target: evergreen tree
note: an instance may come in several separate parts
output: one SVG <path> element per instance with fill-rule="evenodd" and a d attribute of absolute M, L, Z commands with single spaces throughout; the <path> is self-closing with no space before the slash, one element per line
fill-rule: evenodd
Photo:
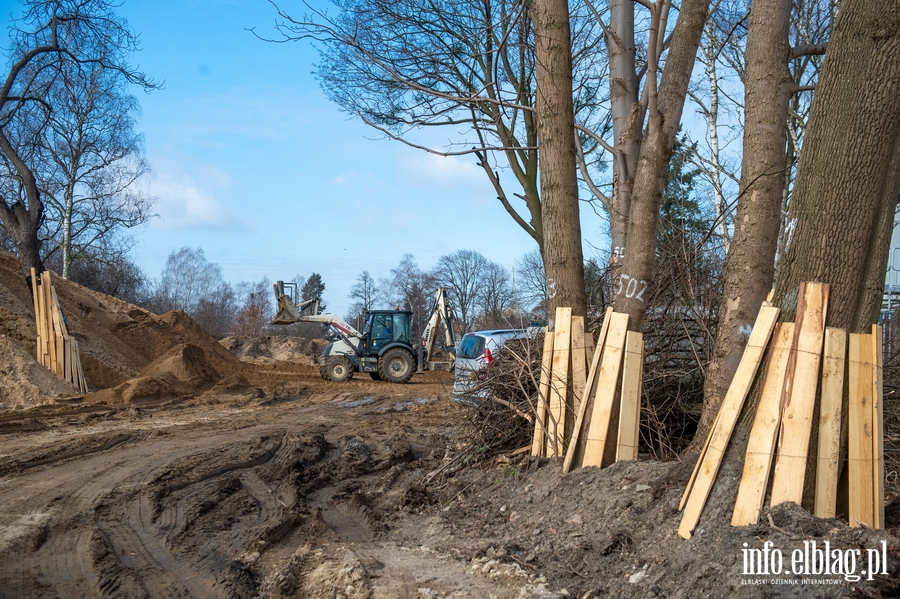
<path fill-rule="evenodd" d="M 319 309 L 320 313 L 324 313 L 326 305 L 322 300 L 322 296 L 325 290 L 325 286 L 322 280 L 321 275 L 317 273 L 312 273 L 301 288 L 301 299 L 304 301 L 315 298 L 319 298 Z"/>

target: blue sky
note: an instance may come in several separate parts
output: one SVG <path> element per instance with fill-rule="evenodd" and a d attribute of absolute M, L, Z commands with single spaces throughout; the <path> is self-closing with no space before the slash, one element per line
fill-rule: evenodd
<path fill-rule="evenodd" d="M 413 253 L 422 269 L 430 269 L 440 256 L 461 249 L 474 250 L 510 269 L 518 257 L 537 246 L 506 214 L 473 157 L 442 158 L 380 138 L 378 132 L 342 113 L 323 95 L 313 74 L 317 54 L 308 43 L 271 44 L 258 40 L 248 29 L 274 34 L 275 10 L 267 0 L 126 0 L 119 11 L 141 36 L 142 51 L 131 60 L 150 76 L 164 82 L 164 89 L 150 93 L 136 92 L 143 110 L 138 128 L 144 133 L 147 156 L 155 173 L 149 192 L 159 199 L 154 211 L 160 216 L 138 232 L 133 257 L 149 277 L 158 277 L 170 252 L 183 246 L 202 247 L 208 260 L 219 263 L 228 282 L 286 279 L 318 272 L 323 276 L 329 308 L 343 315 L 351 301 L 346 297 L 358 274 L 367 269 L 375 278 L 386 277 L 405 252 Z M 585 242 L 605 247 L 605 225 L 588 209 L 582 211 Z M 289 13 L 302 14 L 303 8 L 298 0 L 285 0 L 282 5 Z M 0 0 L 3 18 L 18 10 L 18 2 Z"/>

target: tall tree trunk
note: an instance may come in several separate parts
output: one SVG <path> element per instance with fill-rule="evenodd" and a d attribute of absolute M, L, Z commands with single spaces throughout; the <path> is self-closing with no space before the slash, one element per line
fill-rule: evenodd
<path fill-rule="evenodd" d="M 529 16 L 534 24 L 537 92 L 536 97 L 537 129 L 539 145 L 540 177 L 544 242 L 542 252 L 548 288 L 548 311 L 551 318 L 559 306 L 571 306 L 575 315 L 586 315 L 586 299 L 576 169 L 576 151 L 575 126 L 572 95 L 572 59 L 568 5 L 566 0 L 534 0 L 529 10 Z"/>
<path fill-rule="evenodd" d="M 655 87 L 657 34 L 651 30 L 649 54 L 651 58 L 647 84 L 650 88 L 648 133 L 642 143 L 631 202 L 625 255 L 616 288 L 615 309 L 629 314 L 629 329 L 641 331 L 646 311 L 646 301 L 653 280 L 660 204 L 666 175 L 682 114 L 690 78 L 708 10 L 709 0 L 684 0 L 672 36 L 658 94 Z M 659 14 L 652 16 L 659 23 Z"/>
<path fill-rule="evenodd" d="M 7 202 L 5 198 L 0 198 L 0 220 L 9 232 L 15 244 L 23 274 L 26 279 L 30 279 L 30 270 L 33 266 L 38 273 L 44 271 L 40 253 L 41 243 L 38 234 L 43 214 L 43 207 L 35 176 L 18 154 L 4 133 L 0 130 L 0 149 L 7 157 L 17 172 L 26 196 L 27 206 L 20 201 Z"/>
<path fill-rule="evenodd" d="M 706 73 L 710 88 L 710 104 L 706 113 L 710 150 L 710 160 L 712 164 L 710 175 L 713 188 L 713 204 L 716 217 L 716 228 L 723 244 L 724 251 L 728 251 L 730 242 L 729 231 L 726 216 L 726 203 L 723 191 L 722 178 L 722 168 L 720 162 L 720 149 L 718 135 L 719 94 L 718 78 L 716 66 L 716 59 L 719 49 L 712 34 L 712 28 L 708 22 L 705 28 L 707 31 L 709 43 L 703 50 L 705 55 Z"/>
<path fill-rule="evenodd" d="M 74 204 L 72 195 L 67 193 L 65 208 L 63 216 L 62 229 L 63 236 L 62 251 L 63 270 L 62 274 L 63 278 L 68 280 L 70 278 L 72 257 L 72 224 L 74 209 Z"/>
<path fill-rule="evenodd" d="M 775 298 L 787 319 L 792 318 L 800 281 L 819 281 L 831 284 L 827 324 L 857 332 L 867 331 L 877 319 L 881 304 L 894 215 L 900 193 L 900 15 L 892 0 L 848 0 L 842 2 L 811 109 L 789 214 L 790 239 L 777 277 Z"/>
<path fill-rule="evenodd" d="M 826 323 L 855 332 L 867 331 L 877 317 L 883 289 L 893 216 L 900 194 L 900 75 L 900 15 L 893 0 L 844 0 L 840 8 L 812 104 L 790 209 L 791 239 L 779 269 L 775 285 L 775 304 L 782 308 L 782 320 L 793 320 L 800 281 L 825 282 L 831 284 Z M 702 518 L 730 518 L 758 396 L 749 396 Z"/>
<path fill-rule="evenodd" d="M 613 170 L 613 190 L 610 201 L 611 262 L 618 263 L 624 253 L 626 242 L 629 210 L 640 149 L 642 126 L 644 114 L 638 95 L 638 80 L 635 68 L 636 52 L 634 26 L 635 3 L 630 0 L 610 0 L 610 23 L 605 38 L 609 56 L 610 72 L 610 93 L 614 143 Z"/>
<path fill-rule="evenodd" d="M 788 66 L 790 54 L 789 35 L 791 0 L 753 0 L 749 17 L 745 80 L 745 125 L 743 141 L 743 159 L 739 198 L 732 242 L 728 257 L 718 323 L 715 353 L 706 373 L 703 409 L 696 439 L 705 439 L 733 377 L 760 307 L 772 286 L 785 178 L 788 107 L 794 86 Z"/>

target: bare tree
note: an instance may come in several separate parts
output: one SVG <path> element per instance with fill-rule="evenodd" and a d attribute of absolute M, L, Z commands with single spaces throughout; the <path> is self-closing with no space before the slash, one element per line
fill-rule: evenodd
<path fill-rule="evenodd" d="M 391 278 L 385 281 L 380 285 L 384 298 L 388 304 L 412 311 L 411 325 L 413 338 L 419 337 L 427 322 L 429 306 L 434 296 L 436 285 L 432 275 L 421 270 L 412 254 L 407 253 L 402 256 L 399 265 L 391 270 Z"/>
<path fill-rule="evenodd" d="M 144 223 L 151 217 L 152 200 L 138 183 L 150 174 L 150 168 L 143 156 L 141 136 L 134 131 L 137 101 L 125 88 L 121 78 L 95 64 L 66 66 L 48 97 L 54 107 L 46 126 L 34 134 L 40 141 L 47 162 L 33 169 L 44 190 L 45 222 L 50 242 L 62 253 L 62 275 L 68 279 L 73 261 L 85 255 L 90 248 L 95 256 L 102 240 Z"/>
<path fill-rule="evenodd" d="M 348 297 L 354 301 L 347 316 L 349 320 L 357 319 L 359 315 L 374 308 L 375 302 L 379 293 L 378 286 L 368 270 L 365 270 L 357 276 L 357 280 L 351 288 L 350 293 Z"/>
<path fill-rule="evenodd" d="M 751 328 L 759 310 L 774 283 L 782 215 L 790 186 L 794 143 L 787 152 L 791 104 L 800 105 L 794 98 L 803 89 L 795 76 L 809 76 L 806 68 L 791 70 L 791 62 L 798 60 L 808 65 L 810 55 L 820 55 L 824 50 L 823 44 L 791 46 L 791 0 L 755 0 L 750 10 L 746 49 L 745 94 L 745 123 L 740 190 L 732 245 L 728 256 L 717 332 L 715 353 L 707 371 L 704 406 L 699 429 L 701 439 L 711 427 L 720 404 L 736 370 Z"/>
<path fill-rule="evenodd" d="M 199 299 L 195 308 L 190 314 L 194 320 L 212 336 L 220 339 L 228 335 L 232 334 L 238 309 L 238 299 L 234 289 L 230 284 L 221 280 L 207 295 Z"/>
<path fill-rule="evenodd" d="M 207 261 L 204 251 L 199 247 L 195 249 L 185 246 L 169 255 L 163 272 L 148 300 L 148 307 L 156 313 L 160 313 L 170 310 L 182 310 L 190 314 L 194 313 L 200 301 L 213 295 L 213 292 L 222 284 L 222 275 L 220 265 Z"/>
<path fill-rule="evenodd" d="M 536 250 L 532 250 L 522 255 L 516 262 L 515 279 L 516 288 L 524 308 L 537 314 L 546 319 L 547 294 L 546 277 L 540 253 Z"/>
<path fill-rule="evenodd" d="M 54 109 L 47 101 L 49 92 L 57 83 L 63 67 L 96 65 L 146 89 L 152 89 L 158 86 L 128 64 L 127 57 L 137 46 L 137 36 L 114 11 L 116 4 L 113 0 L 26 0 L 24 15 L 11 30 L 12 52 L 11 66 L 0 88 L 0 149 L 5 165 L 0 177 L 0 219 L 15 242 L 23 272 L 27 277 L 30 267 L 42 268 L 41 245 L 37 234 L 44 215 L 41 188 L 29 161 L 36 156 L 28 147 L 16 147 L 11 130 L 21 125 L 20 119 L 34 117 L 31 107 L 38 105 L 48 117 Z"/>
<path fill-rule="evenodd" d="M 125 254 L 117 252 L 113 253 L 101 250 L 102 256 L 86 255 L 72 265 L 70 273 L 70 280 L 101 293 L 112 296 L 127 302 L 140 305 L 144 303 L 147 293 L 146 286 L 147 282 L 145 273 Z M 59 272 L 62 268 L 62 256 L 58 252 L 45 259 L 45 267 Z"/>
<path fill-rule="evenodd" d="M 896 33 L 899 23 L 895 5 L 886 0 L 845 0 L 840 7 L 812 106 L 788 217 L 790 236 L 775 282 L 775 298 L 789 320 L 796 306 L 796 291 L 800 281 L 821 281 L 831 284 L 828 311 L 828 325 L 847 329 L 852 333 L 866 332 L 877 319 L 881 304 L 892 229 L 900 192 L 900 108 L 895 93 L 900 82 L 900 40 Z"/>
<path fill-rule="evenodd" d="M 253 336 L 261 336 L 273 313 L 273 306 L 271 290 L 271 283 L 266 277 L 254 284 L 242 283 L 239 287 L 238 294 L 244 297 L 243 302 L 234 319 L 233 331 L 236 335 Z"/>
<path fill-rule="evenodd" d="M 482 254 L 471 250 L 457 250 L 456 252 L 440 257 L 432 272 L 436 285 L 447 289 L 465 331 L 469 331 L 478 309 L 484 277 L 487 273 L 489 262 Z"/>
<path fill-rule="evenodd" d="M 279 8 L 281 41 L 311 38 L 320 50 L 318 71 L 325 93 L 344 110 L 393 139 L 438 155 L 473 155 L 491 183 L 503 208 L 543 249 L 545 245 L 538 179 L 537 132 L 534 119 L 535 69 L 531 21 L 523 16 L 526 6 L 517 0 L 441 0 L 424 4 L 415 0 L 336 0 L 337 17 L 318 11 L 296 18 Z M 601 53 L 596 52 L 597 24 L 580 14 L 573 32 L 580 118 L 585 125 L 598 127 L 599 81 L 605 72 Z M 452 129 L 452 140 L 444 148 L 427 144 L 416 136 L 416 131 L 433 127 Z M 508 190 L 497 169 L 507 169 L 519 189 Z M 597 142 L 586 139 L 584 151 L 590 156 Z"/>
<path fill-rule="evenodd" d="M 900 23 L 895 4 L 889 0 L 844 0 L 841 4 L 821 72 L 809 118 L 788 217 L 792 232 L 775 281 L 775 304 L 782 308 L 781 319 L 794 320 L 800 281 L 816 281 L 830 284 L 826 324 L 856 333 L 869 331 L 880 310 L 894 216 L 900 194 L 900 105 L 895 94 L 900 82 Z M 758 397 L 751 394 L 744 406 L 705 512 L 704 517 L 723 517 L 732 509 Z"/>
<path fill-rule="evenodd" d="M 628 226 L 622 267 L 618 274 L 615 304 L 617 311 L 629 313 L 629 329 L 641 331 L 647 308 L 648 287 L 653 283 L 660 207 L 665 179 L 680 123 L 692 70 L 707 16 L 709 0 L 686 0 L 681 4 L 677 21 L 671 35 L 661 78 L 657 86 L 658 55 L 662 48 L 664 27 L 669 4 L 664 0 L 653 4 L 645 3 L 651 14 L 651 24 L 649 36 L 646 91 L 647 101 L 647 120 L 646 134 L 642 137 L 628 211 Z"/>
<path fill-rule="evenodd" d="M 512 286 L 510 273 L 502 266 L 493 262 L 489 262 L 482 275 L 480 297 L 480 312 L 476 320 L 480 328 L 522 326 L 524 317 L 522 315 Z"/>

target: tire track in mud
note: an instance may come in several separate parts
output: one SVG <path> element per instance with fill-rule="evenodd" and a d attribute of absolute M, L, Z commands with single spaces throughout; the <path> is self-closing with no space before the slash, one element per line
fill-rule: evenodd
<path fill-rule="evenodd" d="M 251 578 L 235 564 L 236 553 L 260 538 L 278 539 L 297 524 L 285 521 L 285 508 L 297 501 L 290 488 L 271 494 L 267 483 L 256 476 L 245 476 L 254 469 L 274 464 L 276 468 L 289 466 L 298 445 L 296 439 L 286 442 L 283 430 L 281 439 L 260 456 L 219 464 L 204 474 L 177 487 L 181 500 L 172 513 L 184 512 L 186 505 L 205 499 L 208 487 L 226 479 L 238 479 L 238 487 L 250 489 L 244 493 L 262 508 L 253 527 L 238 526 L 232 534 L 209 539 L 199 553 L 186 561 L 179 545 L 172 542 L 172 523 L 165 517 L 159 522 L 157 495 L 170 496 L 172 492 L 159 493 L 158 479 L 174 463 L 188 458 L 206 464 L 204 457 L 222 447 L 247 445 L 253 434 L 236 441 L 233 435 L 194 440 L 181 444 L 174 453 L 169 439 L 144 439 L 144 445 L 123 445 L 125 440 L 80 452 L 73 468 L 66 468 L 54 459 L 37 464 L 15 482 L 30 490 L 0 500 L 0 531 L 0 597 L 38 596 L 40 587 L 51 586 L 62 596 L 81 597 L 92 596 L 205 597 L 246 596 L 254 584 L 235 584 L 233 578 Z M 25 530 L 13 531 L 17 516 L 35 521 L 33 525 L 18 525 Z M 162 443 L 167 450 L 155 452 Z M 34 506 L 21 513 L 23 505 Z"/>
<path fill-rule="evenodd" d="M 351 495 L 348 501 L 335 500 L 335 496 L 342 494 L 348 486 L 357 484 L 358 479 L 341 481 L 337 484 L 320 490 L 310 496 L 310 502 L 323 521 L 335 535 L 339 541 L 338 550 L 346 549 L 354 556 L 368 577 L 368 582 L 374 599 L 385 598 L 415 597 L 417 587 L 415 573 L 403 566 L 403 559 L 398 562 L 389 557 L 397 550 L 395 544 L 378 541 L 370 527 L 369 518 L 355 496 Z M 377 478 L 377 474 L 366 478 Z"/>
<path fill-rule="evenodd" d="M 414 462 L 432 449 L 418 430 L 442 425 L 437 409 L 427 408 L 409 429 L 404 423 L 411 413 L 391 410 L 398 397 L 372 395 L 375 402 L 355 407 L 352 394 L 328 392 L 302 402 L 285 402 L 268 407 L 236 403 L 222 411 L 204 406 L 145 414 L 153 429 L 140 429 L 134 423 L 107 421 L 86 426 L 82 446 L 63 436 L 65 456 L 56 456 L 31 441 L 16 453 L 19 464 L 32 463 L 15 476 L 0 474 L 0 597 L 161 597 L 230 598 L 299 596 L 279 591 L 279 575 L 292 576 L 300 596 L 323 597 L 320 587 L 302 587 L 332 572 L 346 571 L 365 597 L 417 597 L 417 583 L 423 578 L 441 580 L 445 590 L 454 591 L 450 578 L 470 584 L 466 566 L 448 560 L 433 566 L 436 558 L 400 545 L 383 527 L 416 475 Z M 481 580 L 481 587 L 455 587 L 482 590 L 495 588 Z M 132 439 L 111 443 L 126 432 Z M 53 431 L 41 433 L 53 442 Z M 474 592 L 469 596 L 487 596 L 487 592 Z"/>
<path fill-rule="evenodd" d="M 270 464 L 288 463 L 298 444 L 283 435 L 258 456 L 248 460 L 226 461 L 197 476 L 187 476 L 185 480 L 156 488 L 160 472 L 148 473 L 147 478 L 155 482 L 142 484 L 142 492 L 100 523 L 111 550 L 126 571 L 138 571 L 152 574 L 143 577 L 142 584 L 150 597 L 166 597 L 172 594 L 172 575 L 183 584 L 176 595 L 202 598 L 226 595 L 232 597 L 252 596 L 257 585 L 254 574 L 241 558 L 246 549 L 277 528 L 285 526 L 285 502 L 273 497 L 272 489 L 252 469 Z M 227 524 L 220 531 L 207 528 L 209 520 L 219 520 L 218 512 L 234 513 L 235 497 L 251 507 L 247 513 L 239 513 L 240 524 L 234 516 L 220 518 Z M 121 569 L 113 567 L 111 577 L 115 577 Z M 198 536 L 195 528 L 203 528 Z M 163 572 L 159 578 L 154 572 Z M 171 467 L 171 462 L 161 470 Z"/>

